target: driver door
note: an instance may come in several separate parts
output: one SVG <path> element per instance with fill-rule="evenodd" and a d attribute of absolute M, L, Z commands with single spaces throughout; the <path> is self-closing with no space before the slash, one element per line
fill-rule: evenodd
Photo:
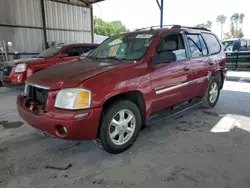
<path fill-rule="evenodd" d="M 157 48 L 161 48 L 160 46 L 168 45 L 168 41 L 173 41 L 177 44 L 176 48 L 172 49 L 171 51 L 176 54 L 177 60 L 174 62 L 167 62 L 162 64 L 154 65 L 153 66 L 151 74 L 152 87 L 154 90 L 154 97 L 152 105 L 152 112 L 156 112 L 164 109 L 171 106 L 182 102 L 186 100 L 191 96 L 191 92 L 188 87 L 190 81 L 193 79 L 190 73 L 191 68 L 190 67 L 190 61 L 187 57 L 187 55 L 182 34 L 176 33 L 171 33 L 164 37 Z"/>

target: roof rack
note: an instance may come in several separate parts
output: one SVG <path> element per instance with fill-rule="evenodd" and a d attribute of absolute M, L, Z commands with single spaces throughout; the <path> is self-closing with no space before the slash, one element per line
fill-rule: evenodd
<path fill-rule="evenodd" d="M 170 24 L 172 25 L 164 25 L 163 24 L 162 29 L 166 28 L 173 29 L 192 29 L 201 30 L 210 31 L 209 29 L 202 27 L 195 27 L 185 26 Z M 161 27 L 159 26 L 150 26 L 152 27 L 147 27 L 139 29 L 135 30 L 137 31 L 150 30 L 158 29 L 161 29 Z"/>

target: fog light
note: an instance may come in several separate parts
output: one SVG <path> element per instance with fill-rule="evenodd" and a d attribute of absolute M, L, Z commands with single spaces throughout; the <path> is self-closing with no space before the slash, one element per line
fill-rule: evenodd
<path fill-rule="evenodd" d="M 67 129 L 63 126 L 61 125 L 56 125 L 55 129 L 56 127 L 56 134 L 60 137 L 66 137 L 68 133 Z"/>
<path fill-rule="evenodd" d="M 82 114 L 78 114 L 74 116 L 75 119 L 79 119 L 87 117 L 89 114 L 88 113 L 84 113 Z"/>

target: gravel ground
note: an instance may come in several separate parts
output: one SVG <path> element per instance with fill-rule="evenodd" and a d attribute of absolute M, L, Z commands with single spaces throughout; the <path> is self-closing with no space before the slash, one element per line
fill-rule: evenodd
<path fill-rule="evenodd" d="M 206 187 L 217 188 L 243 188 L 250 187 L 250 143 L 249 130 L 250 121 L 248 117 L 250 113 L 250 84 L 227 81 L 217 106 L 209 111 L 199 108 L 193 109 L 170 119 L 161 121 L 143 130 L 133 147 L 124 153 L 117 155 L 111 155 L 94 146 L 94 142 L 70 142 L 41 136 L 20 119 L 15 108 L 15 98 L 19 90 L 0 88 L 0 187 L 11 188 L 40 188 L 89 187 L 93 188 L 116 187 L 130 188 L 135 187 L 150 188 L 154 187 L 183 188 Z M 69 164 L 73 165 L 66 170 L 62 170 L 46 168 L 47 165 L 66 168 Z"/>

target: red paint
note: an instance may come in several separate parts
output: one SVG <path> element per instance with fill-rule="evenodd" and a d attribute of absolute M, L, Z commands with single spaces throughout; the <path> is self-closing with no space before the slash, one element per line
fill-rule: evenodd
<path fill-rule="evenodd" d="M 94 44 L 84 43 L 82 44 L 77 44 L 63 45 L 63 46 L 60 51 L 57 52 L 54 56 L 47 58 L 37 58 L 23 59 L 15 60 L 8 62 L 8 65 L 13 67 L 10 75 L 8 76 L 3 76 L 3 81 L 6 83 L 14 85 L 20 84 L 24 84 L 27 78 L 34 74 L 36 72 L 58 64 L 65 63 L 70 63 L 75 62 L 81 60 L 82 60 L 86 57 L 81 56 L 67 57 L 63 57 L 63 58 L 59 55 L 64 54 L 63 52 L 69 48 L 76 46 L 89 47 L 96 47 L 100 44 Z M 15 73 L 15 69 L 18 64 L 20 64 L 21 63 L 26 63 L 27 67 L 26 71 L 19 73 Z M 18 76 L 22 77 L 20 78 L 22 79 L 18 80 Z"/>
<path fill-rule="evenodd" d="M 61 125 L 67 128 L 69 134 L 63 139 L 72 140 L 88 140 L 95 139 L 97 133 L 99 120 L 102 108 L 98 108 L 86 110 L 74 111 L 69 111 L 54 109 L 50 112 L 44 113 L 41 110 L 39 113 L 31 112 L 28 108 L 24 108 L 24 100 L 20 95 L 17 99 L 17 106 L 18 112 L 21 117 L 26 117 L 25 120 L 28 124 L 37 129 L 41 130 L 41 131 L 56 137 L 61 138 L 56 132 L 56 126 Z M 78 114 L 82 114 L 84 113 L 88 113 L 88 116 L 82 119 L 75 119 L 74 116 Z"/>
<path fill-rule="evenodd" d="M 39 111 L 35 114 L 28 110 L 24 103 L 28 102 L 20 95 L 17 100 L 18 109 L 20 116 L 32 126 L 56 136 L 54 129 L 55 124 L 59 124 L 69 128 L 69 135 L 62 139 L 76 140 L 77 139 L 96 139 L 102 107 L 107 100 L 117 95 L 132 91 L 136 91 L 142 94 L 145 104 L 145 112 L 146 116 L 144 121 L 146 121 L 149 115 L 162 109 L 195 97 L 204 97 L 209 82 L 206 76 L 210 77 L 215 71 L 222 70 L 226 76 L 225 61 L 225 55 L 223 51 L 219 54 L 209 57 L 204 57 L 194 60 L 189 58 L 176 62 L 154 66 L 152 66 L 152 57 L 155 52 L 156 47 L 162 36 L 170 30 L 159 30 L 147 52 L 144 58 L 136 63 L 126 61 L 125 63 L 119 62 L 108 64 L 101 61 L 96 61 L 86 60 L 66 65 L 62 65 L 48 69 L 42 73 L 38 73 L 28 78 L 28 82 L 42 86 L 50 87 L 51 91 L 47 100 L 47 105 L 44 113 Z M 77 87 L 90 89 L 92 93 L 92 104 L 90 109 L 77 111 L 61 110 L 54 107 L 55 100 L 57 92 L 62 88 L 71 88 Z M 165 89 L 182 84 L 204 77 L 204 79 L 192 84 L 181 87 L 162 94 L 156 94 L 156 90 L 161 89 Z M 86 112 L 90 115 L 80 120 L 74 120 L 73 115 Z M 214 61 L 212 65 L 209 64 L 210 61 Z M 185 70 L 188 66 L 190 70 Z"/>

